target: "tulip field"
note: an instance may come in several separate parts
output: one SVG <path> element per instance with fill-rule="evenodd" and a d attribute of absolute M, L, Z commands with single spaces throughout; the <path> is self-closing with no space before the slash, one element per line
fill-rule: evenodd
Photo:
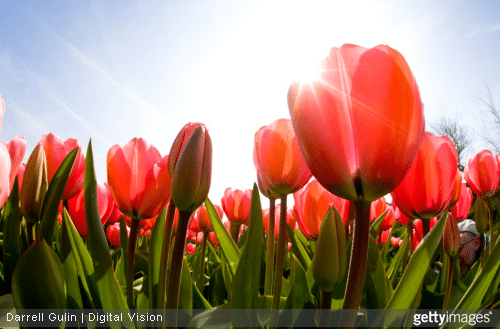
<path fill-rule="evenodd" d="M 209 130 L 203 123 L 187 123 L 180 131 L 165 156 L 142 138 L 133 138 L 124 145 L 111 145 L 106 160 L 107 182 L 97 182 L 91 141 L 85 146 L 75 139 L 62 140 L 53 133 L 45 134 L 28 154 L 26 140 L 19 135 L 7 143 L 0 143 L 0 260 L 0 326 L 23 327 L 191 327 L 195 328 L 226 327 L 419 327 L 500 326 L 500 314 L 493 311 L 500 307 L 500 244 L 498 238 L 500 158 L 487 149 L 470 158 L 462 173 L 458 168 L 458 154 L 450 138 L 427 133 L 418 86 L 405 58 L 395 49 L 383 45 L 368 49 L 352 44 L 333 49 L 319 65 L 319 74 L 309 81 L 295 81 L 288 90 L 289 118 L 280 118 L 255 132 L 253 158 L 256 171 L 254 186 L 228 186 L 220 199 L 209 200 L 212 168 L 212 143 Z M 1 117 L 7 108 L 0 97 Z"/>

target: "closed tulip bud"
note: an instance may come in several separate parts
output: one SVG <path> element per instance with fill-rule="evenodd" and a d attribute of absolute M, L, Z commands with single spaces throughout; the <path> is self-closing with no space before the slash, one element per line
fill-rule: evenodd
<path fill-rule="evenodd" d="M 486 232 L 488 228 L 488 210 L 484 200 L 483 201 L 483 197 L 477 197 L 475 204 L 474 219 L 475 223 L 476 221 L 476 226 L 479 233 L 482 234 L 486 233 Z"/>
<path fill-rule="evenodd" d="M 343 279 L 347 268 L 347 249 L 343 222 L 339 212 L 335 207 L 330 207 L 326 213 L 321 225 L 316 246 L 315 254 L 311 264 L 313 277 L 316 283 L 321 290 L 327 292 L 333 291 Z"/>
<path fill-rule="evenodd" d="M 23 178 L 23 182 L 20 193 L 21 211 L 26 219 L 31 222 L 38 220 L 48 185 L 46 165 L 46 158 L 43 146 L 39 143 L 31 154 L 27 162 Z"/>
<path fill-rule="evenodd" d="M 444 226 L 443 233 L 443 246 L 446 253 L 451 257 L 457 256 L 460 245 L 460 234 L 457 221 L 456 220 L 451 213 L 448 213 Z"/>
<path fill-rule="evenodd" d="M 172 199 L 176 207 L 181 211 L 187 211 L 192 212 L 198 208 L 206 200 L 210 188 L 212 165 L 212 145 L 210 136 L 205 125 L 200 123 L 189 123 L 185 125 L 177 136 L 170 151 L 169 160 L 169 169 L 172 179 L 171 189 Z"/>

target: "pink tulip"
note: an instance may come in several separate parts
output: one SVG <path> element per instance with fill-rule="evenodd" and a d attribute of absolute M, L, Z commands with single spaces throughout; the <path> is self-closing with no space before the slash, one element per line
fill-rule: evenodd
<path fill-rule="evenodd" d="M 19 135 L 14 137 L 11 141 L 7 143 L 3 143 L 7 148 L 10 156 L 11 162 L 11 166 L 9 175 L 10 189 L 12 189 L 17 172 L 20 165 L 25 155 L 27 145 L 26 141 L 24 137 Z"/>
<path fill-rule="evenodd" d="M 6 201 L 10 193 L 10 186 L 9 177 L 10 173 L 11 163 L 9 152 L 7 148 L 4 144 L 0 143 L 0 208 Z"/>
<path fill-rule="evenodd" d="M 224 193 L 224 195 L 221 200 L 222 209 L 223 209 L 229 221 L 247 225 L 249 224 L 252 193 L 252 190 L 248 189 L 244 191 L 237 189 L 227 188 Z"/>

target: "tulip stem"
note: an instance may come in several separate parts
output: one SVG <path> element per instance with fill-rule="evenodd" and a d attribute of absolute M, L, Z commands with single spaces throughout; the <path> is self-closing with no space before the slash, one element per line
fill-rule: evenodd
<path fill-rule="evenodd" d="M 231 236 L 233 240 L 236 244 L 238 244 L 240 228 L 241 224 L 236 222 L 230 222 L 230 230 Z"/>
<path fill-rule="evenodd" d="M 272 295 L 273 274 L 274 266 L 274 257 L 275 223 L 273 219 L 275 218 L 275 199 L 270 197 L 269 221 L 268 225 L 267 246 L 266 263 L 265 276 L 265 280 L 264 295 Z"/>
<path fill-rule="evenodd" d="M 170 248 L 173 225 L 174 218 L 176 206 L 173 203 L 172 199 L 170 199 L 166 216 L 163 237 L 161 254 L 160 267 L 157 296 L 157 299 L 152 298 L 154 308 L 163 309 L 165 305 L 166 281 L 168 261 L 168 257 L 170 252 Z"/>
<path fill-rule="evenodd" d="M 274 282 L 274 294 L 273 298 L 272 309 L 278 310 L 279 308 L 281 298 L 282 282 L 284 265 L 285 247 L 286 220 L 287 210 L 287 195 L 282 195 L 281 198 L 280 215 L 279 230 L 277 251 L 276 262 L 275 277 Z M 269 224 L 275 219 L 270 215 Z M 268 236 L 269 240 L 275 238 L 269 234 Z"/>
<path fill-rule="evenodd" d="M 447 255 L 445 256 L 450 258 L 449 259 L 448 274 L 447 280 L 448 278 L 445 294 L 445 296 L 442 309 L 444 309 L 443 310 L 448 308 L 449 301 L 451 293 L 453 279 L 454 263 L 454 257 L 451 257 Z"/>
<path fill-rule="evenodd" d="M 203 232 L 203 236 L 201 254 L 200 259 L 200 266 L 199 270 L 200 270 L 196 284 L 200 292 L 203 294 L 204 273 L 205 259 L 206 247 L 208 235 L 209 235 L 208 232 Z"/>
<path fill-rule="evenodd" d="M 322 289 L 321 294 L 321 306 L 319 322 L 319 328 L 328 328 L 330 317 L 331 304 L 333 295 L 333 291 L 328 291 L 330 292 L 324 291 Z"/>
<path fill-rule="evenodd" d="M 489 215 L 490 234 L 491 244 L 493 246 L 495 246 L 496 242 L 496 235 L 494 231 L 493 220 L 493 211 L 491 201 L 491 197 L 487 195 L 486 199 L 488 207 Z"/>
<path fill-rule="evenodd" d="M 133 217 L 131 221 L 130 231 L 129 244 L 127 250 L 126 273 L 127 302 L 130 309 L 135 309 L 134 298 L 133 284 L 134 278 L 135 253 L 137 238 L 139 232 L 138 228 L 139 226 L 139 220 Z"/>
<path fill-rule="evenodd" d="M 406 226 L 407 233 L 409 237 L 410 247 L 409 249 L 410 253 L 410 260 L 412 256 L 414 251 L 413 230 L 412 223 L 413 222 L 409 221 Z"/>
<path fill-rule="evenodd" d="M 349 310 L 356 311 L 359 307 L 361 299 L 364 282 L 368 249 L 370 212 L 371 202 L 363 201 L 354 201 L 355 214 L 353 236 L 352 247 L 347 284 L 344 297 L 343 310 Z M 350 327 L 354 327 L 356 319 L 356 312 L 346 312 L 342 314 L 342 326 Z"/>
<path fill-rule="evenodd" d="M 430 229 L 430 219 L 421 219 L 422 225 L 422 239 L 429 233 Z"/>
<path fill-rule="evenodd" d="M 171 266 L 168 277 L 167 284 L 167 294 L 166 309 L 177 310 L 179 302 L 180 282 L 181 272 L 182 268 L 186 237 L 189 221 L 192 211 L 179 211 L 179 218 L 177 228 L 176 237 L 174 243 L 171 262 Z M 177 312 L 173 314 L 174 318 L 173 327 L 176 327 L 177 323 Z"/>

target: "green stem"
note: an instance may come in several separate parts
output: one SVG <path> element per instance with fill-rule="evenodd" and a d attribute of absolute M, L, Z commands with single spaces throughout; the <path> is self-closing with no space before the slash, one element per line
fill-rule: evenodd
<path fill-rule="evenodd" d="M 493 211 L 491 203 L 491 197 L 487 195 L 486 199 L 488 207 L 489 215 L 490 234 L 491 244 L 493 247 L 496 243 L 496 235 L 494 230 L 493 221 Z"/>
<path fill-rule="evenodd" d="M 234 222 L 230 222 L 230 230 L 231 236 L 233 240 L 238 245 L 239 235 L 241 223 Z"/>
<path fill-rule="evenodd" d="M 209 234 L 207 233 L 209 232 L 203 232 L 202 248 L 201 253 L 200 267 L 199 270 L 200 270 L 196 284 L 200 292 L 203 294 L 204 273 L 205 256 L 206 250 L 207 239 Z"/>
<path fill-rule="evenodd" d="M 166 283 L 168 260 L 169 252 L 170 248 L 173 225 L 174 218 L 176 206 L 173 203 L 172 199 L 170 199 L 167 212 L 162 243 L 161 257 L 160 264 L 160 269 L 157 294 L 157 299 L 151 298 L 155 309 L 163 309 L 165 305 Z"/>
<path fill-rule="evenodd" d="M 356 311 L 359 307 L 361 299 L 365 275 L 368 249 L 370 210 L 371 202 L 361 201 L 354 202 L 355 214 L 352 247 L 347 284 L 344 297 L 343 309 L 348 310 Z M 343 326 L 350 327 L 354 327 L 356 319 L 355 313 L 347 312 L 342 315 Z"/>
<path fill-rule="evenodd" d="M 454 257 L 450 257 L 447 254 L 446 257 L 449 257 L 449 264 L 448 271 L 447 280 L 447 285 L 445 293 L 445 297 L 443 305 L 443 310 L 448 308 L 449 301 L 451 293 L 453 279 L 454 263 Z"/>
<path fill-rule="evenodd" d="M 187 229 L 188 229 L 189 219 L 192 213 L 191 211 L 179 211 L 179 218 L 176 235 L 172 253 L 171 266 L 167 282 L 167 294 L 166 309 L 173 309 L 177 310 L 179 302 L 180 281 L 185 245 Z M 174 326 L 177 324 L 177 313 L 174 313 Z"/>
<path fill-rule="evenodd" d="M 269 199 L 270 203 L 269 217 L 270 219 L 268 225 L 267 250 L 266 258 L 265 279 L 264 295 L 272 295 L 273 274 L 274 266 L 274 256 L 275 224 L 274 220 L 270 220 L 275 218 L 275 201 L 274 197 Z"/>
<path fill-rule="evenodd" d="M 320 329 L 324 328 L 328 328 L 330 317 L 331 304 L 333 295 L 333 291 L 328 292 L 324 291 L 321 291 L 321 307 L 319 323 L 319 327 Z"/>
<path fill-rule="evenodd" d="M 130 309 L 135 309 L 134 296 L 133 285 L 134 277 L 135 255 L 135 251 L 138 233 L 139 233 L 139 220 L 133 217 L 131 221 L 129 242 L 127 250 L 126 273 L 127 302 Z"/>
<path fill-rule="evenodd" d="M 277 252 L 276 260 L 276 264 L 274 286 L 274 294 L 273 298 L 272 309 L 279 309 L 281 295 L 284 264 L 285 249 L 286 237 L 285 239 L 286 229 L 287 201 L 287 195 L 283 195 L 281 198 L 280 215 L 279 230 Z M 273 236 L 269 235 L 269 239 L 273 239 Z M 272 221 L 271 216 L 269 222 L 270 224 Z"/>

